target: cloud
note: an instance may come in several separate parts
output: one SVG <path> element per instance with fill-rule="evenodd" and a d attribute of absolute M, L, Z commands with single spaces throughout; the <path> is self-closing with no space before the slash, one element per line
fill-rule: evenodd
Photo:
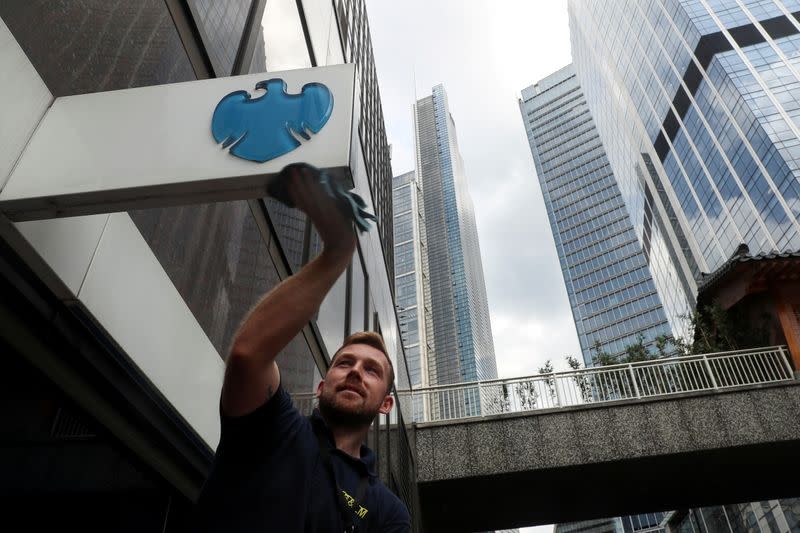
<path fill-rule="evenodd" d="M 570 315 L 556 314 L 549 316 L 509 314 L 501 314 L 495 313 L 492 320 L 495 348 L 498 353 L 502 353 L 502 358 L 498 358 L 498 372 L 500 378 L 536 375 L 547 360 L 551 360 L 556 370 L 567 370 L 568 368 L 564 359 L 567 355 L 579 356 L 579 346 L 576 341 L 574 324 Z"/>
<path fill-rule="evenodd" d="M 499 373 L 505 377 L 534 374 L 547 358 L 552 358 L 557 369 L 565 354 L 579 355 L 579 346 L 561 271 L 517 102 L 521 90 L 570 62 L 566 0 L 542 2 L 521 1 L 496 3 L 461 0 L 428 2 L 408 0 L 401 9 L 389 2 L 368 0 L 367 6 L 387 134 L 393 149 L 392 166 L 396 175 L 414 168 L 412 105 L 416 99 L 429 95 L 434 84 L 445 84 L 476 214 Z"/>

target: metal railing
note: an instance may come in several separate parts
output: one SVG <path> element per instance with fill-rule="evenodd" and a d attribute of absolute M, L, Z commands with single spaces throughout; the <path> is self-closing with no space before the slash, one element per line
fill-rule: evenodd
<path fill-rule="evenodd" d="M 473 382 L 416 389 L 409 393 L 411 402 L 421 405 L 417 411 L 423 415 L 421 421 L 437 421 L 542 409 L 547 409 L 662 396 L 690 392 L 713 390 L 794 380 L 793 371 L 788 361 L 786 348 L 781 346 L 652 360 L 516 378 Z"/>

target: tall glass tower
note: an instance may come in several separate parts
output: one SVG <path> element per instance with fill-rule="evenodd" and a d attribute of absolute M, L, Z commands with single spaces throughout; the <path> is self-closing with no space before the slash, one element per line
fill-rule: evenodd
<path fill-rule="evenodd" d="M 417 175 L 422 192 L 425 228 L 427 235 L 427 257 L 430 277 L 431 313 L 431 334 L 429 339 L 428 370 L 431 385 L 456 383 L 497 377 L 497 372 L 484 278 L 473 205 L 469 194 L 461 156 L 458 147 L 455 124 L 449 110 L 446 92 L 441 84 L 432 89 L 432 95 L 418 100 L 414 107 Z M 470 409 L 478 407 L 478 402 L 473 400 Z"/>
<path fill-rule="evenodd" d="M 404 349 L 412 388 L 425 387 L 429 385 L 428 372 L 428 354 L 431 323 L 430 287 L 427 263 L 427 244 L 424 221 L 424 211 L 422 203 L 421 188 L 415 172 L 412 171 L 393 177 L 394 243 L 394 257 L 395 271 L 394 286 L 399 328 Z M 425 407 L 420 396 L 413 396 L 413 419 L 418 422 L 426 419 Z"/>
<path fill-rule="evenodd" d="M 646 343 L 651 345 L 657 335 L 673 334 L 650 271 L 647 253 L 639 241 L 572 65 L 569 65 L 522 91 L 520 107 L 557 250 L 586 366 L 592 365 L 593 347 L 597 342 L 608 354 L 619 355 L 642 334 Z"/>
<path fill-rule="evenodd" d="M 660 294 L 679 294 L 682 286 L 692 300 L 700 273 L 715 271 L 744 242 L 753 253 L 800 249 L 800 4 L 797 0 L 658 0 L 597 2 L 570 0 L 569 8 L 573 61 L 637 232 L 652 251 L 650 261 Z M 670 320 L 674 319 L 675 302 L 665 301 Z"/>
<path fill-rule="evenodd" d="M 734 252 L 740 243 L 746 244 L 752 254 L 800 250 L 800 0 L 609 0 L 603 2 L 568 0 L 573 60 L 613 169 L 640 238 L 652 230 L 652 248 L 664 246 L 674 263 L 652 257 L 654 278 L 661 287 L 688 285 L 693 297 L 700 273 L 716 271 Z M 760 503 L 708 508 L 675 514 L 681 530 L 695 526 L 696 531 L 726 531 L 754 525 L 757 514 L 741 509 L 771 509 L 779 504 L 791 509 L 795 502 Z M 772 516 L 796 521 L 796 514 L 778 512 L 762 512 L 766 524 Z M 794 526 L 768 526 L 784 532 Z M 678 277 L 668 274 L 673 267 Z"/>

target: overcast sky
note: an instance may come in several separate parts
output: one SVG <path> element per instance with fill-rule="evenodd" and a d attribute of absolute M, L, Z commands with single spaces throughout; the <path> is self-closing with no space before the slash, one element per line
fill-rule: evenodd
<path fill-rule="evenodd" d="M 367 5 L 387 135 L 393 151 L 392 164 L 395 175 L 414 169 L 412 106 L 415 100 L 431 94 L 431 87 L 442 82 L 447 92 L 475 208 L 485 275 L 499 374 L 502 378 L 534 374 L 548 357 L 564 369 L 563 355 L 579 355 L 579 346 L 554 245 L 518 105 L 519 91 L 571 62 L 566 0 L 511 1 L 443 0 L 430 1 L 408 0 L 400 4 L 383 0 L 368 0 Z"/>
<path fill-rule="evenodd" d="M 475 206 L 499 376 L 510 377 L 534 374 L 551 357 L 557 369 L 567 369 L 562 357 L 581 354 L 554 244 L 518 105 L 521 90 L 571 62 L 566 0 L 479 1 L 475 0 L 407 0 L 401 3 L 384 0 L 366 0 L 388 139 L 393 149 L 392 164 L 395 175 L 414 169 L 412 105 L 416 99 L 430 95 L 432 86 L 442 82 L 448 94 L 470 190 Z"/>

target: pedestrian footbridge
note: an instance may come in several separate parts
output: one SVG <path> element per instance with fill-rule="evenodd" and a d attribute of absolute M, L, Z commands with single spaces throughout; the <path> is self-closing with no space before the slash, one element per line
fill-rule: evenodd
<path fill-rule="evenodd" d="M 466 531 L 489 530 L 716 504 L 793 497 L 800 494 L 800 385 L 782 347 L 674 358 L 507 380 L 498 380 L 414 390 L 415 402 L 428 421 L 417 424 L 416 439 L 419 491 L 426 531 Z"/>

